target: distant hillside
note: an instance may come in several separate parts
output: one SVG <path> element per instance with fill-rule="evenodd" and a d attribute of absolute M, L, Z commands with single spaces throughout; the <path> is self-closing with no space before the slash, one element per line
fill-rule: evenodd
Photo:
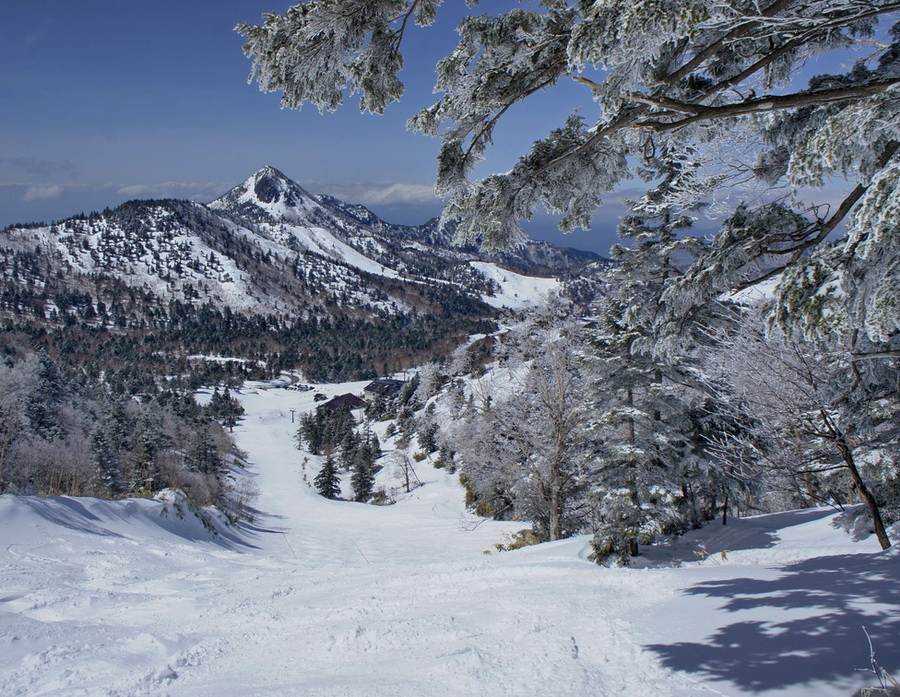
<path fill-rule="evenodd" d="M 130 201 L 116 208 L 47 225 L 12 226 L 0 233 L 0 315 L 5 322 L 2 346 L 12 354 L 31 344 L 105 363 L 98 342 L 126 343 L 125 354 L 147 356 L 131 343 L 152 341 L 167 354 L 223 353 L 268 368 L 303 368 L 321 378 L 361 377 L 406 366 L 432 354 L 444 352 L 467 334 L 484 331 L 499 306 L 515 306 L 531 299 L 530 293 L 549 288 L 546 278 L 564 276 L 588 262 L 598 264 L 598 256 L 536 242 L 515 253 L 487 255 L 474 248 L 453 246 L 451 233 L 431 221 L 420 226 L 397 226 L 381 220 L 366 208 L 308 192 L 275 169 L 267 166 L 209 205 L 179 200 Z M 542 276 L 533 284 L 521 275 Z M 502 286 L 506 278 L 515 294 Z"/>

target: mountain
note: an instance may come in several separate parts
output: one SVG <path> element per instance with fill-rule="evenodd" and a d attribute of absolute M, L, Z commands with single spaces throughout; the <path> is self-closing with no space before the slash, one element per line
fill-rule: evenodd
<path fill-rule="evenodd" d="M 545 290 L 557 284 L 547 276 L 562 276 L 588 261 L 596 264 L 597 256 L 535 243 L 514 254 L 487 255 L 474 248 L 454 246 L 451 231 L 442 230 L 435 219 L 417 227 L 386 223 L 365 207 L 310 193 L 272 167 L 265 167 L 218 199 L 207 204 L 172 199 L 129 201 L 114 209 L 74 217 L 49 225 L 10 226 L 0 234 L 0 315 L 6 322 L 3 344 L 15 353 L 25 324 L 28 336 L 45 331 L 58 338 L 61 326 L 134 339 L 135 333 L 151 334 L 174 347 L 185 340 L 196 351 L 224 352 L 271 366 L 276 352 L 281 366 L 290 368 L 292 357 L 303 363 L 312 348 L 295 337 L 313 333 L 324 322 L 332 332 L 355 335 L 347 344 L 320 350 L 331 356 L 343 350 L 351 356 L 333 368 L 336 377 L 403 366 L 426 351 L 444 351 L 463 336 L 483 330 L 499 305 L 517 305 L 533 297 L 536 287 Z M 245 344 L 251 340 L 267 345 L 251 351 Z M 192 344 L 185 336 L 188 327 L 198 337 Z M 542 280 L 530 281 L 521 274 L 544 275 Z M 361 332 L 378 346 L 365 347 Z"/>
<path fill-rule="evenodd" d="M 534 241 L 514 252 L 488 254 L 473 246 L 459 246 L 453 243 L 453 226 L 440 227 L 437 218 L 418 226 L 397 225 L 385 222 L 364 206 L 347 203 L 327 195 L 312 195 L 273 167 L 266 167 L 209 205 L 211 209 L 225 211 L 269 228 L 287 223 L 308 230 L 317 228 L 327 230 L 340 240 L 371 260 L 404 273 L 433 277 L 438 268 L 448 265 L 458 265 L 473 261 L 487 261 L 526 275 L 559 276 L 576 267 L 600 259 L 595 253 L 554 247 L 548 243 Z"/>

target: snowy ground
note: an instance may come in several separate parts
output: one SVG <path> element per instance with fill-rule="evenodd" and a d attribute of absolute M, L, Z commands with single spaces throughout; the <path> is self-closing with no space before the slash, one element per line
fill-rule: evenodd
<path fill-rule="evenodd" d="M 470 265 L 498 284 L 499 289 L 493 296 L 483 295 L 482 300 L 489 305 L 499 308 L 522 309 L 528 306 L 544 302 L 549 294 L 559 289 L 560 285 L 559 279 L 553 278 L 544 278 L 521 275 L 487 262 L 479 262 L 471 261 Z"/>
<path fill-rule="evenodd" d="M 586 561 L 586 539 L 563 541 L 512 552 L 483 554 L 521 524 L 482 522 L 465 512 L 455 478 L 423 464 L 416 469 L 426 484 L 389 507 L 325 501 L 305 485 L 319 465 L 314 457 L 305 466 L 293 445 L 291 413 L 312 407 L 312 392 L 258 388 L 240 396 L 248 413 L 236 433 L 261 491 L 257 521 L 214 537 L 191 514 L 180 519 L 172 504 L 138 500 L 0 498 L 0 695 L 235 696 L 547 697 L 625 695 L 848 695 L 871 683 L 865 626 L 885 667 L 900 668 L 900 557 L 879 553 L 872 538 L 857 543 L 836 527 L 831 511 L 804 511 L 730 522 L 697 532 L 673 549 L 649 555 L 664 568 L 604 569 Z M 331 387 L 328 396 L 349 390 Z"/>

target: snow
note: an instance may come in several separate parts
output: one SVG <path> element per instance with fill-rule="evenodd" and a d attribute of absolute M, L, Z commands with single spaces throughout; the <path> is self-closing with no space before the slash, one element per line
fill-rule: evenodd
<path fill-rule="evenodd" d="M 782 279 L 781 273 L 771 278 L 739 291 L 724 295 L 722 299 L 726 299 L 738 304 L 745 305 L 751 305 L 769 301 L 775 298 L 777 293 L 778 287 Z"/>
<path fill-rule="evenodd" d="M 341 241 L 334 235 L 323 228 L 294 226 L 290 229 L 300 243 L 309 250 L 373 275 L 380 275 L 390 278 L 401 278 L 399 273 L 368 258 L 349 245 Z"/>
<path fill-rule="evenodd" d="M 540 302 L 560 287 L 560 280 L 553 278 L 534 277 L 522 275 L 502 268 L 493 263 L 470 261 L 470 265 L 479 271 L 486 277 L 498 283 L 501 289 L 493 296 L 483 295 L 481 300 L 494 307 L 500 308 L 504 307 L 515 310 Z"/>
<path fill-rule="evenodd" d="M 247 413 L 234 432 L 260 490 L 256 520 L 229 528 L 212 516 L 205 526 L 170 493 L 167 501 L 0 497 L 0 691 L 3 695 L 142 696 L 460 696 L 750 695 L 847 696 L 871 680 L 865 626 L 886 669 L 900 668 L 900 555 L 880 552 L 871 537 L 857 542 L 835 524 L 837 513 L 826 509 L 790 512 L 713 524 L 661 549 L 645 550 L 645 568 L 600 568 L 587 560 L 588 540 L 583 537 L 498 554 L 493 546 L 525 524 L 482 521 L 465 510 L 457 477 L 423 463 L 414 463 L 424 484 L 389 507 L 323 500 L 307 486 L 322 459 L 296 451 L 291 413 L 313 408 L 313 393 L 359 392 L 365 383 L 323 386 L 299 394 L 282 383 L 250 385 L 239 394 Z"/>

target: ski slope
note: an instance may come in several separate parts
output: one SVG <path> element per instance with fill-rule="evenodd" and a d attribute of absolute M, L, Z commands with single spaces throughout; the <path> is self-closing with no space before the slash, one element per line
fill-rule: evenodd
<path fill-rule="evenodd" d="M 587 561 L 587 537 L 497 554 L 494 545 L 524 524 L 483 521 L 466 512 L 456 476 L 416 462 L 422 486 L 385 507 L 322 499 L 308 487 L 321 461 L 294 448 L 292 418 L 313 406 L 312 394 L 259 384 L 239 394 L 247 413 L 234 432 L 260 490 L 256 521 L 230 528 L 178 512 L 177 501 L 0 498 L 0 695 L 236 697 L 247 696 L 360 697 L 688 695 L 847 696 L 874 680 L 858 670 L 870 666 L 865 627 L 885 668 L 900 669 L 900 599 L 898 554 L 880 552 L 871 537 L 858 542 L 834 525 L 835 513 L 827 510 L 801 511 L 735 521 L 698 530 L 666 550 L 651 550 L 643 563 L 653 568 L 603 569 Z M 362 384 L 318 387 L 330 396 L 362 388 Z M 389 464 L 379 477 L 384 485 L 393 474 Z"/>
<path fill-rule="evenodd" d="M 531 276 L 525 276 L 502 268 L 493 263 L 470 261 L 470 265 L 498 285 L 499 289 L 494 295 L 482 295 L 482 299 L 486 304 L 499 308 L 506 308 L 517 310 L 546 301 L 548 295 L 560 289 L 561 284 L 558 278 L 546 278 Z"/>

